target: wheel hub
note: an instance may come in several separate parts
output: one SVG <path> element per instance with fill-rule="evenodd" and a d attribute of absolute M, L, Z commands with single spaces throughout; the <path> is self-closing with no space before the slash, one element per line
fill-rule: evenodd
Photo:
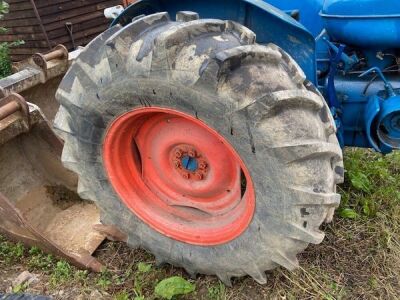
<path fill-rule="evenodd" d="M 153 107 L 133 110 L 117 118 L 108 129 L 103 146 L 103 160 L 110 182 L 124 204 L 143 221 L 156 230 L 174 239 L 189 243 L 201 245 L 214 245 L 224 243 L 237 237 L 246 229 L 252 218 L 255 206 L 254 188 L 247 168 L 237 153 L 223 137 L 200 120 L 174 110 Z"/>
<path fill-rule="evenodd" d="M 174 166 L 181 176 L 186 179 L 202 180 L 206 178 L 208 169 L 207 161 L 203 155 L 197 150 L 195 148 L 188 145 L 180 145 L 173 149 L 172 162 Z"/>

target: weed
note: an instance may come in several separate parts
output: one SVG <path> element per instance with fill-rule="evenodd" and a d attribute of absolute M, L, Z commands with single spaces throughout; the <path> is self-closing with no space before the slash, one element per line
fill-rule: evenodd
<path fill-rule="evenodd" d="M 152 265 L 150 264 L 145 263 L 141 262 L 139 262 L 138 265 L 138 272 L 141 273 L 146 273 L 150 271 L 152 267 Z"/>
<path fill-rule="evenodd" d="M 0 241 L 0 260 L 4 260 L 6 264 L 16 263 L 20 262 L 21 258 L 23 258 L 25 249 L 23 245 L 20 243 L 14 244 L 16 243 L 8 242 L 3 237 Z"/>
<path fill-rule="evenodd" d="M 137 296 L 133 297 L 126 291 L 122 291 L 115 295 L 114 300 L 131 300 L 129 299 L 138 300 L 145 300 L 145 297 L 143 296 Z"/>
<path fill-rule="evenodd" d="M 346 175 L 344 187 L 341 187 L 342 201 L 339 216 L 346 218 L 356 218 L 360 215 L 373 218 L 377 216 L 378 212 L 387 209 L 391 210 L 400 203 L 400 153 L 396 152 L 385 157 L 369 150 L 351 149 L 346 150 L 345 163 Z"/>
<path fill-rule="evenodd" d="M 119 275 L 114 278 L 115 284 L 120 285 L 122 285 L 126 283 L 126 281 L 130 279 L 134 272 L 133 267 L 134 264 L 132 263 L 125 269 L 124 273 Z"/>
<path fill-rule="evenodd" d="M 370 287 L 374 289 L 378 287 L 378 283 L 377 279 L 373 276 L 371 276 L 368 280 L 368 282 L 370 286 Z"/>
<path fill-rule="evenodd" d="M 58 285 L 66 282 L 72 279 L 73 277 L 73 271 L 71 265 L 67 262 L 62 260 L 57 262 L 55 267 L 51 275 L 50 281 L 53 286 L 57 286 Z"/>
<path fill-rule="evenodd" d="M 9 46 L 7 43 L 3 42 L 4 43 L 0 43 L 0 78 L 2 78 L 7 76 L 12 73 L 11 72 L 11 62 L 9 58 Z M 8 3 L 4 2 L 5 1 L 0 1 L 0 19 L 4 18 L 4 14 L 8 13 L 9 6 Z M 3 33 L 7 31 L 5 27 L 0 27 L 0 34 Z"/>
<path fill-rule="evenodd" d="M 107 268 L 103 268 L 98 277 L 96 285 L 105 290 L 112 284 L 112 274 Z"/>
<path fill-rule="evenodd" d="M 130 298 L 130 296 L 128 292 L 124 291 L 121 292 L 119 292 L 116 296 L 115 294 L 114 300 L 129 300 Z"/>
<path fill-rule="evenodd" d="M 55 262 L 55 258 L 50 254 L 46 254 L 42 252 L 39 248 L 35 247 L 31 247 L 28 252 L 29 253 L 29 257 L 28 264 L 29 269 L 33 269 L 46 271 L 50 271 L 54 266 Z"/>
<path fill-rule="evenodd" d="M 9 75 L 12 73 L 11 61 L 9 55 L 9 51 L 11 47 L 15 47 L 24 44 L 24 41 L 20 40 L 8 43 L 10 42 L 1 42 L 0 45 L 0 79 Z M 9 9 L 9 6 L 7 2 L 1 0 L 0 3 L 0 21 L 4 16 L 4 15 L 8 13 Z M 7 32 L 7 29 L 3 27 L 0 27 L 0 34 Z"/>
<path fill-rule="evenodd" d="M 354 210 L 350 208 L 344 208 L 339 211 L 339 215 L 343 218 L 352 219 L 357 219 L 359 217 L 358 213 Z"/>
<path fill-rule="evenodd" d="M 183 278 L 179 276 L 173 276 L 168 278 L 164 279 L 157 284 L 155 288 L 155 294 L 161 298 L 170 300 L 179 295 L 184 295 L 192 293 L 195 289 L 195 285 L 191 283 Z"/>
<path fill-rule="evenodd" d="M 134 281 L 134 288 L 133 290 L 137 298 L 138 297 L 142 297 L 143 295 L 142 284 L 142 280 L 143 280 L 142 276 L 138 274 L 138 275 L 135 276 Z"/>
<path fill-rule="evenodd" d="M 0 79 L 5 77 L 11 74 L 12 72 L 11 61 L 9 55 L 9 45 L 6 43 L 0 43 Z"/>
<path fill-rule="evenodd" d="M 87 284 L 88 278 L 88 271 L 86 270 L 79 270 L 75 272 L 74 277 L 75 280 L 84 286 L 88 285 Z"/>
<path fill-rule="evenodd" d="M 225 300 L 226 298 L 226 294 L 225 285 L 221 282 L 219 280 L 218 284 L 211 286 L 208 289 L 208 298 L 211 300 Z"/>
<path fill-rule="evenodd" d="M 143 262 L 139 262 L 137 266 L 137 271 L 134 278 L 134 287 L 135 299 L 141 300 L 139 299 L 144 298 L 143 293 L 143 282 L 145 281 L 145 277 L 146 273 L 150 272 L 152 268 L 152 264 L 145 263 Z"/>
<path fill-rule="evenodd" d="M 4 15 L 8 13 L 9 11 L 9 5 L 8 3 L 4 1 L 0 1 L 0 20 L 3 19 Z M 7 29 L 3 27 L 0 27 L 0 34 L 3 33 L 7 32 Z"/>

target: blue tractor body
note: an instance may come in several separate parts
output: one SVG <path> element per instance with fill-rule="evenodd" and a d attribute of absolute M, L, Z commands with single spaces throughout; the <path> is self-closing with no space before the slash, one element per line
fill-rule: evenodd
<path fill-rule="evenodd" d="M 352 146 L 372 148 L 379 152 L 387 153 L 400 148 L 400 0 L 302 0 L 298 1 L 286 0 L 204 0 L 200 1 L 168 0 L 142 0 L 131 5 L 113 21 L 113 25 L 119 23 L 126 26 L 136 16 L 164 11 L 174 15 L 179 11 L 186 10 L 198 12 L 202 18 L 213 18 L 233 20 L 246 26 L 256 33 L 258 44 L 273 43 L 281 47 L 293 57 L 302 68 L 308 79 L 316 85 L 324 96 L 330 107 L 338 129 L 338 139 L 342 146 Z"/>

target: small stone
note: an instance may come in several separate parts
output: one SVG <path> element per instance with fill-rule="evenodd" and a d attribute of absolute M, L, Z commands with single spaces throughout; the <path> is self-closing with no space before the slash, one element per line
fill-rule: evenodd
<path fill-rule="evenodd" d="M 27 283 L 28 285 L 34 282 L 38 281 L 38 279 L 36 275 L 31 273 L 27 271 L 25 271 L 23 272 L 17 276 L 17 278 L 12 282 L 12 286 L 14 287 Z"/>
<path fill-rule="evenodd" d="M 97 290 L 93 290 L 95 291 L 92 291 L 89 297 L 90 300 L 99 300 L 103 299 L 103 295 Z"/>

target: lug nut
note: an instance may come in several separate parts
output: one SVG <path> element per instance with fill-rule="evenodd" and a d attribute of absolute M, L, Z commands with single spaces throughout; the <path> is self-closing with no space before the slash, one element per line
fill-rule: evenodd
<path fill-rule="evenodd" d="M 188 172 L 184 172 L 186 173 L 183 173 L 183 177 L 186 179 L 189 179 L 190 178 L 190 174 Z"/>
<path fill-rule="evenodd" d="M 200 180 L 202 180 L 204 176 L 203 175 L 202 173 L 196 173 L 196 178 Z"/>
<path fill-rule="evenodd" d="M 179 168 L 180 167 L 180 163 L 179 160 L 174 160 L 174 164 L 176 168 Z"/>
<path fill-rule="evenodd" d="M 203 170 L 207 168 L 207 163 L 203 161 L 202 160 L 199 164 L 199 169 L 202 169 Z"/>
<path fill-rule="evenodd" d="M 178 148 L 175 152 L 175 157 L 177 158 L 181 158 L 183 154 L 183 151 L 179 149 Z"/>
<path fill-rule="evenodd" d="M 189 157 L 193 157 L 191 158 L 196 157 L 196 151 L 193 149 L 189 150 L 188 153 Z"/>

